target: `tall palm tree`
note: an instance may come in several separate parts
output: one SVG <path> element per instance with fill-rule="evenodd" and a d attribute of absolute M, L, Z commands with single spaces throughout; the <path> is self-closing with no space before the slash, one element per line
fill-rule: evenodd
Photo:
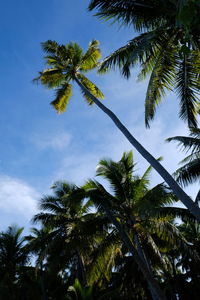
<path fill-rule="evenodd" d="M 200 12 L 200 7 L 197 1 L 190 1 L 152 0 L 148 1 L 144 0 L 133 1 L 121 0 L 110 0 L 106 1 L 100 0 L 91 0 L 89 7 L 90 10 L 97 9 L 97 15 L 107 20 L 112 19 L 126 25 L 130 25 L 141 34 L 130 41 L 125 45 L 106 57 L 101 66 L 101 70 L 113 67 L 118 66 L 125 77 L 129 79 L 130 73 L 130 69 L 138 63 L 141 67 L 141 71 L 139 75 L 139 79 L 145 78 L 150 75 L 146 96 L 145 105 L 145 121 L 147 126 L 149 126 L 149 121 L 153 119 L 155 114 L 156 108 L 167 90 L 175 90 L 180 99 L 180 117 L 184 120 L 188 122 L 189 127 L 197 127 L 197 122 L 196 115 L 199 111 L 199 96 L 200 83 L 199 79 L 200 61 L 200 54 L 199 56 L 200 45 L 199 41 L 200 35 L 198 16 Z"/>
<path fill-rule="evenodd" d="M 94 246 L 104 233 L 102 233 L 102 228 L 106 228 L 108 222 L 107 218 L 96 214 L 94 211 L 90 213 L 91 205 L 91 201 L 85 201 L 85 192 L 74 185 L 66 182 L 56 182 L 52 187 L 54 194 L 53 196 L 46 196 L 41 199 L 40 204 L 40 208 L 42 212 L 34 216 L 33 221 L 36 222 L 40 222 L 52 230 L 50 234 L 51 238 L 46 239 L 47 243 L 47 263 L 51 271 L 57 273 L 66 269 L 66 266 L 70 271 L 70 275 L 72 283 L 77 277 L 82 285 L 87 285 L 87 279 L 86 268 L 91 259 L 90 256 Z"/>
<path fill-rule="evenodd" d="M 0 263 L 1 267 L 0 272 L 0 299 L 7 299 L 12 300 L 17 299 L 18 290 L 17 281 L 19 277 L 21 270 L 26 264 L 28 261 L 28 254 L 25 250 L 24 245 L 24 238 L 20 235 L 22 235 L 23 228 L 20 228 L 16 226 L 11 226 L 5 231 L 0 233 Z"/>
<path fill-rule="evenodd" d="M 54 236 L 54 232 L 53 234 L 47 226 L 40 229 L 36 228 L 31 228 L 31 234 L 25 237 L 25 239 L 28 243 L 26 246 L 27 250 L 37 256 L 36 263 L 37 270 L 39 267 L 40 273 L 40 281 L 42 293 L 42 296 L 43 300 L 47 300 L 48 299 L 45 281 L 46 281 L 45 274 L 46 271 L 44 267 L 44 262 L 47 257 L 48 251 L 48 247 L 51 242 L 51 241 Z"/>
<path fill-rule="evenodd" d="M 182 136 L 178 136 L 172 137 L 167 139 L 168 142 L 173 141 L 174 141 L 178 142 L 178 146 L 181 146 L 186 152 L 190 151 L 192 152 L 188 155 L 180 162 L 182 165 L 174 174 L 177 181 L 186 186 L 187 185 L 191 183 L 193 183 L 199 180 L 200 178 L 200 129 L 198 128 L 190 128 L 190 134 L 188 137 Z M 196 202 L 200 200 L 198 199 L 197 198 Z"/>
<path fill-rule="evenodd" d="M 138 255 L 151 274 L 151 266 L 156 262 L 167 268 L 165 257 L 160 252 L 153 237 L 156 233 L 156 236 L 167 241 L 168 245 L 172 244 L 176 241 L 178 247 L 182 246 L 187 249 L 187 244 L 175 227 L 170 221 L 172 216 L 177 217 L 177 210 L 172 207 L 170 209 L 164 206 L 173 202 L 174 198 L 173 194 L 163 185 L 158 185 L 152 189 L 148 190 L 149 179 L 148 178 L 151 168 L 148 168 L 144 175 L 140 178 L 133 175 L 134 164 L 131 152 L 123 155 L 122 159 L 118 162 L 114 162 L 110 160 L 101 160 L 97 169 L 97 175 L 102 176 L 109 181 L 112 190 L 111 194 L 105 190 L 101 184 L 92 180 L 87 183 L 85 187 L 89 197 L 111 217 L 114 224 L 120 232 L 126 245 L 135 258 L 138 264 Z M 131 237 L 132 241 L 127 243 L 127 236 Z M 181 210 L 180 214 L 184 214 L 184 210 Z M 153 286 L 153 292 L 157 293 Z M 139 264 L 142 271 L 143 266 Z M 151 258 L 147 257 L 148 252 Z M 130 246 L 131 242 L 132 248 Z"/>
<path fill-rule="evenodd" d="M 60 45 L 56 42 L 50 40 L 42 44 L 43 49 L 48 55 L 44 57 L 49 68 L 41 72 L 39 76 L 36 80 L 41 82 L 41 83 L 49 88 L 57 88 L 56 93 L 56 98 L 51 103 L 58 112 L 64 112 L 71 96 L 72 88 L 71 81 L 75 81 L 80 87 L 84 97 L 89 104 L 95 103 L 99 108 L 109 116 L 118 128 L 143 157 L 153 166 L 183 203 L 196 217 L 200 222 L 200 210 L 190 198 L 180 187 L 172 177 L 152 155 L 135 139 L 114 113 L 98 100 L 98 98 L 103 98 L 103 95 L 96 85 L 89 80 L 84 74 L 84 73 L 97 67 L 100 56 L 99 41 L 93 41 L 89 44 L 89 48 L 84 55 L 82 48 L 81 49 L 76 43 L 72 43 L 65 45 Z"/>

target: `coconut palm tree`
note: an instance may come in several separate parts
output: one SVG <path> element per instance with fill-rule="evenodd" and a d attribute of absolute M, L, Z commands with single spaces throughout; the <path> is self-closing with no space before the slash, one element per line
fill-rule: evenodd
<path fill-rule="evenodd" d="M 111 160 L 101 160 L 97 169 L 97 175 L 102 176 L 109 181 L 112 193 L 107 192 L 100 183 L 90 180 L 85 186 L 88 196 L 111 217 L 114 224 L 120 232 L 127 247 L 136 259 L 136 263 L 139 256 L 148 269 L 151 274 L 153 265 L 156 263 L 162 267 L 167 268 L 166 258 L 160 252 L 159 248 L 156 244 L 153 235 L 156 235 L 157 239 L 166 240 L 169 247 L 169 244 L 173 245 L 177 243 L 176 247 L 183 247 L 188 250 L 187 244 L 181 235 L 171 221 L 177 214 L 177 209 L 165 207 L 166 204 L 172 204 L 175 198 L 171 192 L 162 184 L 157 186 L 150 190 L 148 190 L 150 166 L 141 178 L 133 175 L 133 170 L 135 165 L 133 162 L 132 152 L 125 154 L 119 162 L 115 162 Z M 127 243 L 124 233 L 131 237 L 132 242 Z M 184 209 L 178 213 L 184 215 Z M 130 248 L 130 243 L 133 243 L 132 248 Z M 120 220 L 118 224 L 115 220 Z M 142 271 L 142 269 L 139 261 L 139 265 Z"/>
<path fill-rule="evenodd" d="M 11 226 L 5 231 L 0 233 L 0 263 L 1 267 L 0 274 L 0 299 L 5 299 L 12 300 L 17 299 L 18 292 L 19 292 L 17 284 L 17 280 L 23 267 L 25 266 L 29 259 L 28 254 L 24 247 L 24 237 L 22 237 L 23 228 L 20 228 L 16 226 Z"/>
<path fill-rule="evenodd" d="M 173 141 L 174 141 L 178 142 L 178 146 L 181 146 L 186 152 L 191 151 L 191 153 L 184 158 L 180 163 L 182 165 L 174 174 L 177 181 L 185 186 L 186 186 L 199 180 L 200 178 L 200 129 L 198 128 L 190 128 L 190 134 L 188 137 L 182 136 L 178 136 L 172 137 L 167 139 L 168 142 Z M 200 200 L 198 199 L 197 198 L 196 202 Z"/>
<path fill-rule="evenodd" d="M 53 234 L 47 226 L 40 229 L 36 228 L 31 228 L 31 234 L 27 236 L 25 236 L 25 240 L 29 243 L 26 245 L 26 249 L 37 257 L 36 262 L 36 268 L 40 270 L 40 282 L 42 294 L 42 298 L 43 300 L 47 300 L 48 299 L 45 281 L 46 281 L 45 275 L 46 269 L 45 271 L 45 267 L 44 263 L 46 258 L 47 260 L 48 250 L 49 244 L 51 243 L 53 236 L 54 238 L 54 232 Z"/>
<path fill-rule="evenodd" d="M 46 238 L 47 244 L 47 264 L 51 272 L 57 273 L 66 269 L 66 265 L 70 272 L 70 277 L 73 284 L 76 277 L 82 285 L 86 285 L 87 281 L 86 270 L 87 266 L 91 261 L 90 255 L 94 247 L 97 247 L 99 241 L 105 234 L 104 228 L 109 224 L 107 217 L 103 217 L 93 212 L 89 213 L 91 202 L 85 200 L 85 192 L 74 185 L 66 182 L 56 182 L 52 187 L 54 194 L 53 196 L 46 196 L 41 199 L 40 204 L 40 208 L 42 212 L 34 216 L 33 221 L 42 223 L 53 231 L 50 233 L 51 237 Z"/>
<path fill-rule="evenodd" d="M 70 82 L 76 82 L 80 87 L 84 97 L 90 105 L 94 103 L 104 112 L 108 115 L 118 128 L 143 157 L 153 166 L 184 204 L 196 217 L 200 222 L 200 210 L 190 198 L 180 187 L 168 172 L 162 166 L 130 133 L 113 112 L 100 102 L 98 98 L 103 98 L 103 95 L 96 85 L 89 80 L 84 74 L 84 73 L 93 69 L 98 66 L 98 60 L 100 57 L 99 41 L 92 41 L 89 45 L 88 49 L 85 54 L 82 49 L 75 43 L 70 43 L 66 45 L 60 45 L 56 42 L 50 40 L 42 44 L 43 49 L 48 55 L 44 57 L 49 68 L 42 71 L 36 80 L 41 82 L 44 85 L 51 89 L 56 89 L 56 98 L 51 103 L 58 112 L 64 112 L 71 96 L 72 90 L 72 86 Z"/>
<path fill-rule="evenodd" d="M 118 66 L 125 77 L 129 78 L 131 68 L 138 64 L 142 67 L 138 79 L 143 79 L 150 75 L 145 102 L 145 121 L 147 126 L 149 126 L 149 121 L 153 119 L 155 114 L 156 108 L 165 94 L 166 90 L 175 90 L 180 100 L 180 112 L 179 116 L 184 120 L 188 122 L 189 127 L 197 127 L 197 122 L 196 115 L 199 111 L 199 94 L 200 84 L 199 80 L 200 58 L 199 52 L 200 46 L 199 40 L 200 36 L 199 23 L 197 16 L 200 12 L 200 7 L 197 1 L 179 1 L 163 0 L 157 1 L 153 0 L 147 1 L 143 0 L 135 1 L 111 0 L 106 1 L 98 0 L 92 0 L 88 8 L 91 10 L 96 8 L 99 13 L 95 14 L 107 20 L 112 19 L 126 25 L 132 25 L 140 34 L 136 37 L 104 59 L 100 69 L 102 70 Z"/>

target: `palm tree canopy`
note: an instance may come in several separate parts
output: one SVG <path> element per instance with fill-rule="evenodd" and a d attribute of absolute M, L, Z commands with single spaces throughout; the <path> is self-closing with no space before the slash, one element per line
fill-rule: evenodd
<path fill-rule="evenodd" d="M 101 212 L 105 211 L 105 207 L 109 208 L 115 216 L 126 229 L 129 232 L 130 236 L 134 236 L 135 231 L 143 241 L 143 247 L 147 249 L 151 254 L 152 259 L 166 266 L 165 258 L 161 254 L 158 246 L 155 241 L 155 240 L 166 245 L 170 245 L 174 247 L 175 239 L 178 246 L 187 247 L 185 241 L 172 222 L 173 218 L 180 217 L 186 220 L 194 219 L 187 211 L 186 209 L 180 209 L 168 206 L 176 200 L 176 198 L 170 190 L 163 184 L 159 184 L 149 190 L 149 177 L 151 170 L 151 166 L 147 169 L 143 176 L 140 177 L 134 174 L 135 168 L 135 164 L 133 160 L 132 152 L 124 153 L 120 161 L 116 162 L 108 159 L 104 159 L 99 162 L 97 169 L 97 176 L 101 176 L 109 182 L 111 192 L 108 192 L 98 181 L 90 180 L 86 183 L 85 187 L 88 197 L 93 201 L 97 208 Z"/>
<path fill-rule="evenodd" d="M 175 173 L 176 180 L 185 186 L 191 183 L 193 183 L 199 180 L 200 178 L 200 129 L 198 128 L 190 128 L 190 134 L 188 137 L 182 136 L 178 136 L 172 137 L 167 139 L 168 142 L 173 141 L 174 141 L 178 142 L 178 146 L 181 146 L 183 150 L 187 151 L 185 152 L 191 151 L 191 153 L 184 158 L 180 163 L 182 165 Z"/>
<path fill-rule="evenodd" d="M 137 31 L 146 31 L 130 41 L 124 46 L 120 48 L 107 57 L 105 59 L 101 65 L 100 71 L 118 66 L 123 76 L 129 78 L 131 68 L 138 64 L 141 68 L 139 79 L 145 78 L 150 75 L 145 102 L 145 121 L 147 126 L 149 126 L 149 121 L 153 119 L 155 114 L 156 108 L 167 91 L 174 90 L 180 99 L 180 117 L 184 120 L 188 122 L 189 127 L 197 127 L 197 122 L 196 115 L 199 111 L 199 93 L 200 83 L 199 79 L 200 61 L 200 56 L 199 54 L 200 46 L 199 42 L 200 34 L 199 24 L 196 24 L 197 18 L 195 20 L 196 13 L 200 11 L 200 6 L 196 4 L 194 14 L 189 25 L 187 23 L 185 14 L 194 10 L 187 7 L 189 1 L 169 1 L 155 0 L 147 1 L 143 0 L 135 1 L 112 0 L 108 1 L 95 0 L 90 3 L 89 9 L 97 8 L 98 15 L 107 19 L 114 18 L 115 21 L 119 21 L 127 25 L 132 24 Z M 182 6 L 181 2 L 188 2 Z"/>
<path fill-rule="evenodd" d="M 83 50 L 77 43 L 70 43 L 66 45 L 61 45 L 54 41 L 49 40 L 41 44 L 43 51 L 47 54 L 44 58 L 48 68 L 39 73 L 39 77 L 33 80 L 35 81 L 39 81 L 45 86 L 50 89 L 55 89 L 55 99 L 51 103 L 58 113 L 62 113 L 65 111 L 69 101 L 72 95 L 72 82 L 76 76 L 79 80 L 91 93 L 93 95 L 98 98 L 104 98 L 104 96 L 97 86 L 87 78 L 84 74 L 98 66 L 98 62 L 101 56 L 101 53 L 99 47 L 99 43 L 97 40 L 93 40 L 90 44 L 85 54 Z M 83 95 L 85 99 L 90 106 L 93 102 L 88 95 L 87 95 L 82 91 Z"/>
<path fill-rule="evenodd" d="M 96 9 L 97 11 L 96 15 L 101 18 L 107 20 L 112 19 L 126 25 L 131 25 L 138 31 L 144 30 L 155 29 L 159 26 L 163 25 L 170 26 L 178 26 L 183 27 L 183 25 L 192 31 L 199 29 L 197 25 L 198 25 L 198 16 L 200 12 L 200 6 L 198 1 L 184 0 L 177 0 L 173 1 L 169 0 L 134 0 L 136 1 L 128 0 L 106 0 L 108 1 L 100 0 L 91 0 L 88 8 L 90 11 Z"/>

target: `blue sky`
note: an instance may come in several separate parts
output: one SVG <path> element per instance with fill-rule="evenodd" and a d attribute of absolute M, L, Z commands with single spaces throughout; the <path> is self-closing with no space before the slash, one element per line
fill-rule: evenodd
<path fill-rule="evenodd" d="M 1 38 L 0 58 L 1 62 L 1 87 L 0 130 L 1 143 L 0 154 L 0 230 L 14 223 L 28 227 L 30 218 L 37 210 L 37 202 L 43 194 L 49 193 L 49 188 L 53 182 L 62 179 L 81 184 L 88 178 L 94 176 L 97 163 L 102 157 L 108 157 L 119 160 L 123 152 L 133 149 L 130 145 L 103 113 L 98 108 L 86 106 L 77 87 L 73 90 L 73 96 L 66 113 L 62 115 L 56 114 L 49 104 L 53 97 L 53 92 L 31 82 L 38 72 L 44 68 L 40 43 L 49 39 L 64 43 L 75 41 L 85 48 L 92 39 L 100 40 L 103 57 L 124 44 L 135 35 L 131 28 L 123 28 L 119 29 L 117 25 L 110 26 L 94 17 L 91 12 L 87 12 L 88 1 L 72 0 L 45 0 L 41 1 L 7 0 L 2 3 L 1 8 L 0 28 Z M 178 101 L 173 94 L 168 95 L 160 107 L 150 130 L 145 129 L 144 122 L 144 101 L 147 82 L 137 83 L 137 70 L 133 70 L 131 79 L 127 81 L 123 79 L 117 71 L 101 76 L 92 73 L 89 77 L 96 82 L 106 96 L 105 104 L 115 112 L 135 136 L 157 157 L 164 156 L 163 163 L 170 172 L 174 171 L 183 154 L 178 151 L 175 144 L 164 143 L 165 138 L 170 136 L 187 134 L 186 126 L 178 118 Z M 148 166 L 138 153 L 134 153 L 139 174 Z M 153 172 L 152 177 L 152 184 L 160 183 L 161 178 Z M 195 196 L 197 189 L 197 185 L 186 189 L 190 195 Z"/>

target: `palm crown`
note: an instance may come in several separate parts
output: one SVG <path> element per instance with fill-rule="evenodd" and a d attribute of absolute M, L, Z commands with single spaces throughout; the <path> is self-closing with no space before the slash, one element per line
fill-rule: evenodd
<path fill-rule="evenodd" d="M 195 7 L 189 5 L 189 1 L 171 1 L 153 0 L 147 1 L 143 0 L 135 1 L 112 0 L 108 1 L 92 0 L 89 9 L 98 8 L 98 15 L 107 19 L 113 19 L 127 25 L 133 25 L 138 32 L 145 30 L 146 31 L 130 41 L 123 47 L 114 52 L 103 61 L 101 68 L 102 69 L 118 66 L 124 76 L 128 78 L 130 75 L 130 69 L 138 63 L 141 67 L 141 71 L 139 75 L 139 79 L 143 79 L 150 74 L 150 78 L 147 90 L 145 104 L 145 121 L 147 126 L 149 126 L 149 121 L 154 118 L 156 107 L 167 90 L 174 90 L 180 99 L 180 117 L 184 120 L 188 122 L 189 127 L 197 127 L 196 115 L 199 111 L 199 100 L 198 96 L 200 87 L 199 76 L 200 64 L 199 45 L 200 31 L 195 16 L 199 11 L 199 7 L 197 3 Z M 187 13 L 192 14 L 193 18 L 186 16 Z"/>
<path fill-rule="evenodd" d="M 83 74 L 97 67 L 101 55 L 99 47 L 99 43 L 97 40 L 93 40 L 89 45 L 88 50 L 84 53 L 82 48 L 76 43 L 70 43 L 66 45 L 60 45 L 54 41 L 49 40 L 41 44 L 42 48 L 48 55 L 44 57 L 48 68 L 39 73 L 40 75 L 34 80 L 39 81 L 50 89 L 56 89 L 56 97 L 51 103 L 57 111 L 57 112 L 61 113 L 65 111 L 70 98 L 72 94 L 72 88 L 71 81 L 75 80 L 75 76 L 87 89 L 91 94 L 98 98 L 104 98 L 104 96 L 97 86 Z M 83 91 L 82 91 L 84 98 L 90 106 L 93 103 L 90 97 Z"/>

